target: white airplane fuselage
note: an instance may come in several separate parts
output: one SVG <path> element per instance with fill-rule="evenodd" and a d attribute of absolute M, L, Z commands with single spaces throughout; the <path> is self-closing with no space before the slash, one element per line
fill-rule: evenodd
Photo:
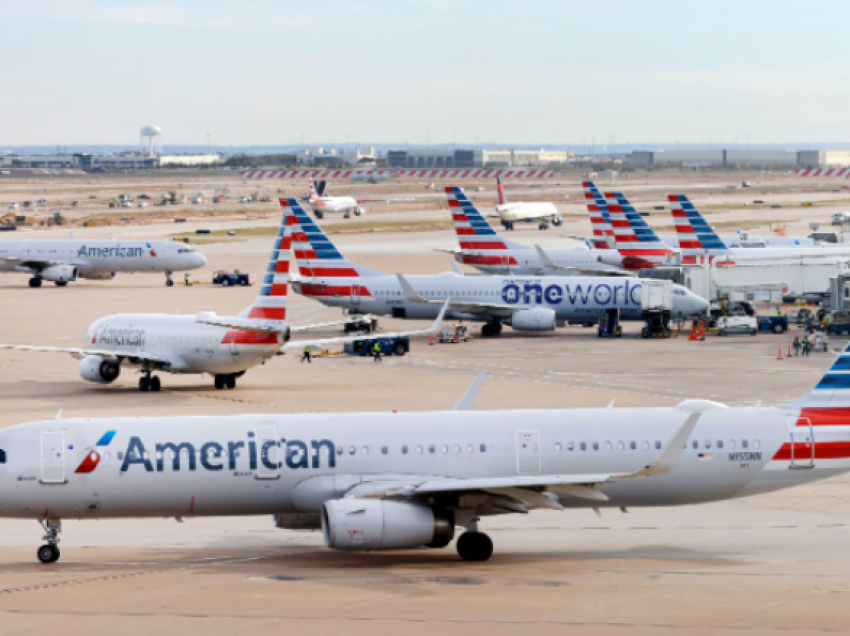
<path fill-rule="evenodd" d="M 511 322 L 514 305 L 517 312 L 529 309 L 551 310 L 557 320 L 589 322 L 597 320 L 609 309 L 619 309 L 621 320 L 638 320 L 642 319 L 641 298 L 641 281 L 637 278 L 551 276 L 542 278 L 509 276 L 463 276 L 448 273 L 440 275 L 406 277 L 416 292 L 429 303 L 416 302 L 406 297 L 397 278 L 389 275 L 339 279 L 318 277 L 292 281 L 292 290 L 331 306 L 403 318 L 434 319 L 440 308 L 440 303 L 448 298 L 457 303 L 463 302 L 501 305 L 501 309 L 468 312 L 450 308 L 446 315 L 458 319 L 487 322 L 498 316 Z M 683 317 L 704 312 L 709 304 L 680 285 L 674 285 L 672 317 Z"/>
<path fill-rule="evenodd" d="M 352 197 L 313 197 L 308 200 L 313 209 L 330 213 L 356 211 L 360 209 L 357 200 Z"/>
<path fill-rule="evenodd" d="M 533 221 L 543 219 L 545 220 L 560 219 L 556 206 L 552 203 L 548 202 L 512 202 L 499 205 L 494 208 L 504 222 L 512 222 Z"/>
<path fill-rule="evenodd" d="M 209 311 L 198 315 L 134 314 L 120 314 L 103 317 L 92 324 L 87 331 L 84 347 L 113 352 L 115 359 L 120 359 L 125 364 L 137 364 L 141 367 L 141 361 L 134 363 L 133 359 L 142 354 L 164 360 L 162 364 L 150 365 L 171 373 L 190 374 L 206 373 L 211 375 L 240 373 L 264 362 L 275 355 L 287 341 L 282 334 L 259 335 L 251 332 L 234 330 L 198 322 L 199 317 L 210 318 L 216 316 Z"/>
<path fill-rule="evenodd" d="M 488 274 L 531 276 L 553 276 L 569 277 L 571 272 L 547 268 L 543 263 L 537 250 L 532 248 L 515 248 L 510 246 L 503 250 L 477 250 L 465 249 L 454 252 L 454 258 L 459 263 L 468 265 Z M 600 262 L 599 258 L 601 251 L 588 249 L 582 246 L 569 248 L 546 248 L 545 252 L 557 266 L 589 270 L 616 271 L 620 268 Z M 577 271 L 574 276 L 580 276 Z"/>
<path fill-rule="evenodd" d="M 40 273 L 47 280 L 52 280 L 50 266 L 43 268 L 36 264 L 43 263 L 65 264 L 73 268 L 80 277 L 101 277 L 100 275 L 121 272 L 168 272 L 197 269 L 205 265 L 206 259 L 191 247 L 183 243 L 163 240 L 151 241 L 127 240 L 26 240 L 0 241 L 0 272 L 13 272 Z"/>
<path fill-rule="evenodd" d="M 538 475 L 627 474 L 649 465 L 690 414 L 679 408 L 610 409 L 275 415 L 116 418 L 47 420 L 0 430 L 0 517 L 37 519 L 279 514 L 320 511 L 325 501 L 342 497 L 349 488 L 368 481 L 532 477 Z M 847 426 L 818 427 L 814 443 L 802 441 L 811 431 L 794 425 L 798 414 L 774 408 L 716 408 L 705 410 L 672 470 L 664 475 L 618 481 L 602 486 L 607 501 L 584 498 L 549 488 L 560 504 L 568 508 L 666 506 L 703 503 L 764 493 L 838 475 L 850 469 L 848 457 L 816 456 L 817 445 L 848 447 L 850 430 Z"/>

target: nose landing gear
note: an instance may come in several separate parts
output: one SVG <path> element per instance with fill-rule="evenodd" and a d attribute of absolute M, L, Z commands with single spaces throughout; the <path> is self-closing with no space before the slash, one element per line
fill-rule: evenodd
<path fill-rule="evenodd" d="M 40 562 L 46 564 L 53 563 L 59 560 L 60 556 L 60 551 L 58 547 L 59 539 L 59 534 L 61 531 L 61 520 L 57 519 L 47 519 L 40 522 L 46 533 L 42 540 L 48 542 L 37 550 L 37 557 Z"/>
<path fill-rule="evenodd" d="M 165 275 L 166 277 L 166 284 L 169 288 L 170 287 L 174 285 L 174 281 L 172 280 L 172 276 L 173 272 L 171 271 L 167 271 Z"/>
<path fill-rule="evenodd" d="M 236 381 L 237 375 L 233 374 L 217 374 L 214 379 L 214 384 L 216 389 L 234 389 L 236 386 Z"/>
<path fill-rule="evenodd" d="M 143 392 L 152 391 L 156 392 L 161 390 L 161 382 L 158 376 L 153 376 L 149 373 L 148 373 L 139 379 L 139 390 Z"/>

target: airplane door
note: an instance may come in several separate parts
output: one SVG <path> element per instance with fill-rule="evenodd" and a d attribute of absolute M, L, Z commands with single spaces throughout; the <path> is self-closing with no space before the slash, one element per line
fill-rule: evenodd
<path fill-rule="evenodd" d="M 815 446 L 814 429 L 811 422 L 808 418 L 800 418 L 796 419 L 789 418 L 788 422 L 790 434 L 791 450 L 791 457 L 789 469 L 807 469 L 814 468 L 815 463 Z"/>
<path fill-rule="evenodd" d="M 517 472 L 520 474 L 530 475 L 539 474 L 541 470 L 540 439 L 538 431 L 517 431 L 515 435 L 517 458 Z"/>
<path fill-rule="evenodd" d="M 351 299 L 352 305 L 356 306 L 360 305 L 360 295 L 361 291 L 359 285 L 355 284 L 351 286 Z"/>
<path fill-rule="evenodd" d="M 227 332 L 226 339 L 228 344 L 230 353 L 233 359 L 236 360 L 239 354 L 237 346 L 237 332 L 232 330 Z"/>
<path fill-rule="evenodd" d="M 255 431 L 255 436 L 258 456 L 256 477 L 259 479 L 278 479 L 280 476 L 280 463 L 282 459 L 282 454 L 279 440 L 277 439 L 275 427 L 267 426 L 260 426 Z"/>
<path fill-rule="evenodd" d="M 65 474 L 65 456 L 64 433 L 60 432 L 41 432 L 41 439 L 42 476 L 41 483 L 48 484 L 59 484 L 66 483 Z"/>

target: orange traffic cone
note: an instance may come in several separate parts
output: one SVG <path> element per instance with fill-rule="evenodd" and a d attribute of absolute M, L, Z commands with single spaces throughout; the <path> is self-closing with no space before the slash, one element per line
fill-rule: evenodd
<path fill-rule="evenodd" d="M 778 347 L 778 359 L 781 360 L 782 360 L 782 352 L 781 347 L 782 346 Z"/>
<path fill-rule="evenodd" d="M 789 341 L 788 348 L 787 356 L 790 357 L 791 357 L 792 353 L 791 349 L 792 345 Z"/>
<path fill-rule="evenodd" d="M 430 335 L 430 340 L 429 344 L 432 345 L 434 344 L 433 337 L 433 331 Z"/>

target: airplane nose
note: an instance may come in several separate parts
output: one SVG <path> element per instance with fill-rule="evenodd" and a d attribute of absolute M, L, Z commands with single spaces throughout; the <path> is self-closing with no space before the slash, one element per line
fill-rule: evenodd
<path fill-rule="evenodd" d="M 707 300 L 694 294 L 693 295 L 694 313 L 704 313 L 708 311 L 710 304 Z"/>
<path fill-rule="evenodd" d="M 206 257 L 201 254 L 197 253 L 193 256 L 195 256 L 194 261 L 194 265 L 197 267 L 203 267 L 206 263 Z"/>

